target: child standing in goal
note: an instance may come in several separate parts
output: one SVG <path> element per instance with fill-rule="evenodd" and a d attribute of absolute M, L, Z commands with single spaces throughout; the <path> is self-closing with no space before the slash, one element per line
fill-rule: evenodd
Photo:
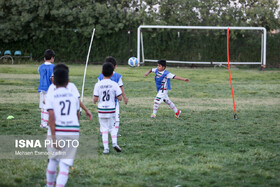
<path fill-rule="evenodd" d="M 103 65 L 102 69 L 102 73 L 104 77 L 104 78 L 95 85 L 93 95 L 94 93 L 94 99 L 93 101 L 95 105 L 99 99 L 98 106 L 98 114 L 100 126 L 100 130 L 102 135 L 102 138 L 104 149 L 103 153 L 108 155 L 109 151 L 108 140 L 108 136 L 109 132 L 110 132 L 112 140 L 112 145 L 114 149 L 118 152 L 121 152 L 121 148 L 118 146 L 117 141 L 117 130 L 114 126 L 115 120 L 115 114 L 116 110 L 115 99 L 116 97 L 120 102 L 122 99 L 122 92 L 118 84 L 110 79 L 113 75 L 114 67 L 112 64 L 107 62 Z"/>
<path fill-rule="evenodd" d="M 41 110 L 41 123 L 40 127 L 45 128 L 47 128 L 47 126 L 49 115 L 46 109 L 45 108 L 45 102 L 48 89 L 51 84 L 52 84 L 51 80 L 52 72 L 53 74 L 54 62 L 55 54 L 53 50 L 49 49 L 47 49 L 44 54 L 44 60 L 45 60 L 44 64 L 40 65 L 38 69 L 38 71 L 40 75 L 40 81 L 38 89 L 38 91 L 40 94 L 40 100 L 39 107 Z"/>
<path fill-rule="evenodd" d="M 48 130 L 48 140 L 53 142 L 52 146 L 47 147 L 50 154 L 46 173 L 47 183 L 46 187 L 53 187 L 56 179 L 56 186 L 65 186 L 68 179 L 69 167 L 73 165 L 74 157 L 75 159 L 76 149 L 70 143 L 66 143 L 65 147 L 59 147 L 57 141 L 61 141 L 65 142 L 74 140 L 78 141 L 79 137 L 79 101 L 77 97 L 69 90 L 66 87 L 69 81 L 68 77 L 69 77 L 68 71 L 65 69 L 68 67 L 61 67 L 54 70 L 54 83 L 56 86 L 56 90 L 48 94 L 46 101 L 46 108 L 49 113 L 49 124 L 50 128 Z M 59 165 L 59 172 L 57 178 L 56 177 L 57 165 Z M 61 151 L 67 154 L 56 154 Z"/>
<path fill-rule="evenodd" d="M 164 102 L 169 105 L 169 107 L 173 110 L 175 114 L 175 118 L 179 118 L 180 114 L 181 114 L 181 110 L 178 110 L 172 101 L 169 99 L 168 94 L 168 90 L 171 90 L 170 81 L 170 79 L 173 79 L 182 80 L 186 82 L 189 82 L 189 79 L 185 78 L 182 78 L 171 73 L 166 70 L 166 61 L 164 60 L 160 60 L 159 59 L 157 68 L 150 69 L 146 74 L 145 72 L 145 76 L 147 76 L 152 72 L 156 73 L 155 74 L 155 81 L 157 89 L 157 94 L 154 100 L 153 112 L 151 115 L 152 118 L 156 118 L 156 116 L 159 106 L 160 103 Z"/>
<path fill-rule="evenodd" d="M 123 100 L 124 98 L 124 103 L 126 104 L 128 103 L 128 99 L 125 94 L 123 85 L 122 76 L 121 74 L 117 73 L 114 70 L 113 74 L 110 79 L 118 84 L 122 92 Z M 117 99 L 115 99 L 115 103 L 116 107 L 114 128 L 116 128 L 118 137 L 119 136 L 122 136 L 118 133 L 119 129 L 120 119 L 120 114 L 119 103 Z M 113 64 L 115 70 L 117 66 L 117 64 L 116 59 L 111 56 L 109 56 L 105 58 L 105 63 L 108 62 Z M 101 73 L 98 78 L 98 82 L 102 80 L 103 80 L 104 77 L 102 73 Z"/>

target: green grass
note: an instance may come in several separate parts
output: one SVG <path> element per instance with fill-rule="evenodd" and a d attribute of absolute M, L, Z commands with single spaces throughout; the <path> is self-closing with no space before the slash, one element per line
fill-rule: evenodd
<path fill-rule="evenodd" d="M 174 119 L 174 113 L 162 102 L 158 112 L 157 119 L 150 119 L 153 105 L 153 100 L 156 94 L 154 76 L 144 77 L 144 73 L 151 67 L 129 68 L 121 65 L 116 71 L 122 74 L 126 93 L 129 98 L 129 105 L 121 104 L 121 119 L 119 143 L 123 150 L 120 154 L 115 153 L 112 148 L 109 155 L 102 155 L 102 144 L 99 136 L 98 159 L 77 159 L 74 163 L 74 169 L 71 169 L 67 186 L 221 186 L 280 186 L 280 83 L 280 70 L 268 70 L 260 72 L 256 69 L 232 69 L 232 76 L 237 112 L 240 119 L 236 121 L 232 118 L 234 114 L 227 69 L 219 68 L 215 69 L 209 68 L 194 69 L 184 68 L 167 68 L 171 72 L 182 77 L 190 78 L 190 83 L 176 80 L 171 81 L 172 89 L 169 93 L 169 97 L 182 112 L 180 119 Z M 36 90 L 39 82 L 39 77 L 37 73 L 38 65 L 0 65 L 0 135 L 45 135 L 45 130 L 39 128 L 40 118 L 40 112 L 38 107 L 39 95 Z M 9 160 L 0 160 L 0 186 L 43 186 L 45 182 L 45 171 L 47 164 L 47 160 Z M 101 66 L 88 66 L 84 102 L 94 115 L 94 119 L 90 123 L 83 115 L 80 121 L 81 127 L 81 135 L 99 134 L 99 128 L 96 105 L 92 104 L 92 93 L 94 85 L 101 70 Z M 75 83 L 77 87 L 81 91 L 84 66 L 80 65 L 70 65 L 70 81 Z M 8 115 L 12 115 L 16 118 L 12 120 L 6 119 Z"/>

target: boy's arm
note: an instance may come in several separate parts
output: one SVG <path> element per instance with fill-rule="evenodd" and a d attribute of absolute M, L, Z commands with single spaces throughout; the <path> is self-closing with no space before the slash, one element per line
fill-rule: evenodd
<path fill-rule="evenodd" d="M 79 98 L 80 107 L 85 111 L 86 115 L 89 119 L 90 120 L 92 120 L 92 114 L 91 113 L 82 102 Z"/>
<path fill-rule="evenodd" d="M 123 100 L 124 98 L 124 103 L 127 104 L 128 102 L 128 98 L 127 98 L 125 93 L 124 90 L 123 86 L 120 87 L 120 88 L 122 92 Z"/>
<path fill-rule="evenodd" d="M 187 78 L 182 78 L 178 76 L 176 76 L 172 79 L 182 80 L 186 82 L 187 82 L 191 81 Z"/>
<path fill-rule="evenodd" d="M 59 148 L 56 143 L 53 142 L 56 142 L 55 127 L 55 119 L 54 112 L 51 108 L 49 111 L 48 109 L 49 115 L 49 123 L 51 134 L 52 142 L 54 143 L 53 145 L 56 149 L 60 149 Z"/>
<path fill-rule="evenodd" d="M 78 109 L 77 114 L 78 120 L 80 120 L 80 113 Z M 91 119 L 90 118 L 90 120 L 91 120 Z"/>
<path fill-rule="evenodd" d="M 149 70 L 149 71 L 145 73 L 145 76 L 148 76 L 152 71 L 152 69 Z"/>
<path fill-rule="evenodd" d="M 122 94 L 116 97 L 120 102 L 122 100 Z"/>
<path fill-rule="evenodd" d="M 94 96 L 93 101 L 95 105 L 98 101 L 99 97 L 98 96 Z"/>

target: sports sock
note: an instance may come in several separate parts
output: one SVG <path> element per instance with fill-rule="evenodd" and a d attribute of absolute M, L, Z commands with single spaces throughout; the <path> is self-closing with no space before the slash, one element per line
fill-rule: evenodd
<path fill-rule="evenodd" d="M 157 115 L 156 114 L 157 112 L 159 107 L 159 103 L 155 102 L 154 103 L 153 110 L 153 114 Z"/>
<path fill-rule="evenodd" d="M 101 132 L 102 134 L 102 138 L 104 149 L 109 149 L 108 142 L 108 133 L 110 132 L 107 131 Z"/>
<path fill-rule="evenodd" d="M 45 127 L 47 127 L 47 125 L 49 117 L 48 111 L 44 109 L 41 109 L 41 125 L 40 126 L 44 128 Z"/>
<path fill-rule="evenodd" d="M 173 113 L 177 113 L 178 110 L 172 101 L 168 100 L 164 100 L 165 103 L 169 105 L 169 107 L 175 112 Z"/>
<path fill-rule="evenodd" d="M 60 162 L 59 165 L 59 171 L 58 176 L 56 182 L 56 187 L 64 187 L 66 184 L 68 179 L 69 167 L 68 165 L 62 162 Z"/>
<path fill-rule="evenodd" d="M 115 127 L 118 126 L 119 122 L 120 121 L 116 121 L 115 120 L 114 125 L 110 131 L 111 136 L 112 140 L 112 144 L 115 145 L 117 145 L 117 138 L 118 128 Z"/>
<path fill-rule="evenodd" d="M 53 159 L 49 159 L 49 162 L 47 168 L 46 174 L 47 182 L 46 186 L 48 187 L 52 187 L 54 186 L 54 182 L 56 177 L 56 170 L 58 162 L 57 160 Z"/>
<path fill-rule="evenodd" d="M 119 121 L 115 121 L 114 126 L 116 130 L 116 133 L 118 133 L 119 129 Z"/>

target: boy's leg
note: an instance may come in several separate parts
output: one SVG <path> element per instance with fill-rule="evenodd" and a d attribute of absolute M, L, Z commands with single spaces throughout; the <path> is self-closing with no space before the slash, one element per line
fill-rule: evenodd
<path fill-rule="evenodd" d="M 46 173 L 47 182 L 46 186 L 48 187 L 52 187 L 54 186 L 54 182 L 56 177 L 56 170 L 58 162 L 57 160 L 53 159 L 49 159 L 49 160 Z"/>
<path fill-rule="evenodd" d="M 41 109 L 41 123 L 40 127 L 42 128 L 46 128 L 48 123 L 49 115 L 49 114 L 47 110 L 45 110 L 45 102 L 44 104 L 45 100 L 46 94 L 45 92 L 40 92 L 40 101 L 39 106 Z"/>
<path fill-rule="evenodd" d="M 109 119 L 110 118 L 99 118 L 100 125 L 100 129 L 102 136 L 102 140 L 104 148 L 104 150 L 107 149 L 109 150 L 108 141 L 109 125 L 108 123 Z"/>
<path fill-rule="evenodd" d="M 169 107 L 175 112 L 173 113 L 177 113 L 178 110 L 175 105 L 169 98 L 167 94 L 166 94 L 164 98 L 164 102 L 168 105 L 169 105 Z"/>
<path fill-rule="evenodd" d="M 159 107 L 159 104 L 162 103 L 163 99 L 163 95 L 164 97 L 163 93 L 159 92 L 158 93 L 154 100 L 153 111 L 152 115 L 150 116 L 154 118 L 155 118 Z"/>
<path fill-rule="evenodd" d="M 69 166 L 63 162 L 59 162 L 59 172 L 56 182 L 56 187 L 64 187 L 66 184 L 68 180 Z"/>
<path fill-rule="evenodd" d="M 175 105 L 169 98 L 167 94 L 166 94 L 164 98 L 164 102 L 169 105 L 169 107 L 173 110 L 175 114 L 175 118 L 179 118 L 179 117 L 181 113 L 181 111 L 177 109 Z"/>
<path fill-rule="evenodd" d="M 41 123 L 40 127 L 43 128 L 47 128 L 48 121 L 49 115 L 48 111 L 42 108 L 41 111 Z"/>
<path fill-rule="evenodd" d="M 121 152 L 121 148 L 118 146 L 117 141 L 117 132 L 115 126 L 114 128 L 115 117 L 113 117 L 109 119 L 110 126 L 110 130 L 112 141 L 112 145 L 114 149 L 118 152 Z"/>
<path fill-rule="evenodd" d="M 119 102 L 117 102 L 116 104 L 116 108 L 115 115 L 116 113 L 115 118 L 114 126 L 116 129 L 117 135 L 118 135 L 120 120 L 120 115 L 119 106 Z"/>
<path fill-rule="evenodd" d="M 115 119 L 115 117 L 111 117 L 109 120 L 109 130 L 111 135 L 112 141 L 112 145 L 114 145 L 112 146 L 117 145 L 117 136 L 118 128 L 117 128 L 114 126 L 116 122 Z"/>

